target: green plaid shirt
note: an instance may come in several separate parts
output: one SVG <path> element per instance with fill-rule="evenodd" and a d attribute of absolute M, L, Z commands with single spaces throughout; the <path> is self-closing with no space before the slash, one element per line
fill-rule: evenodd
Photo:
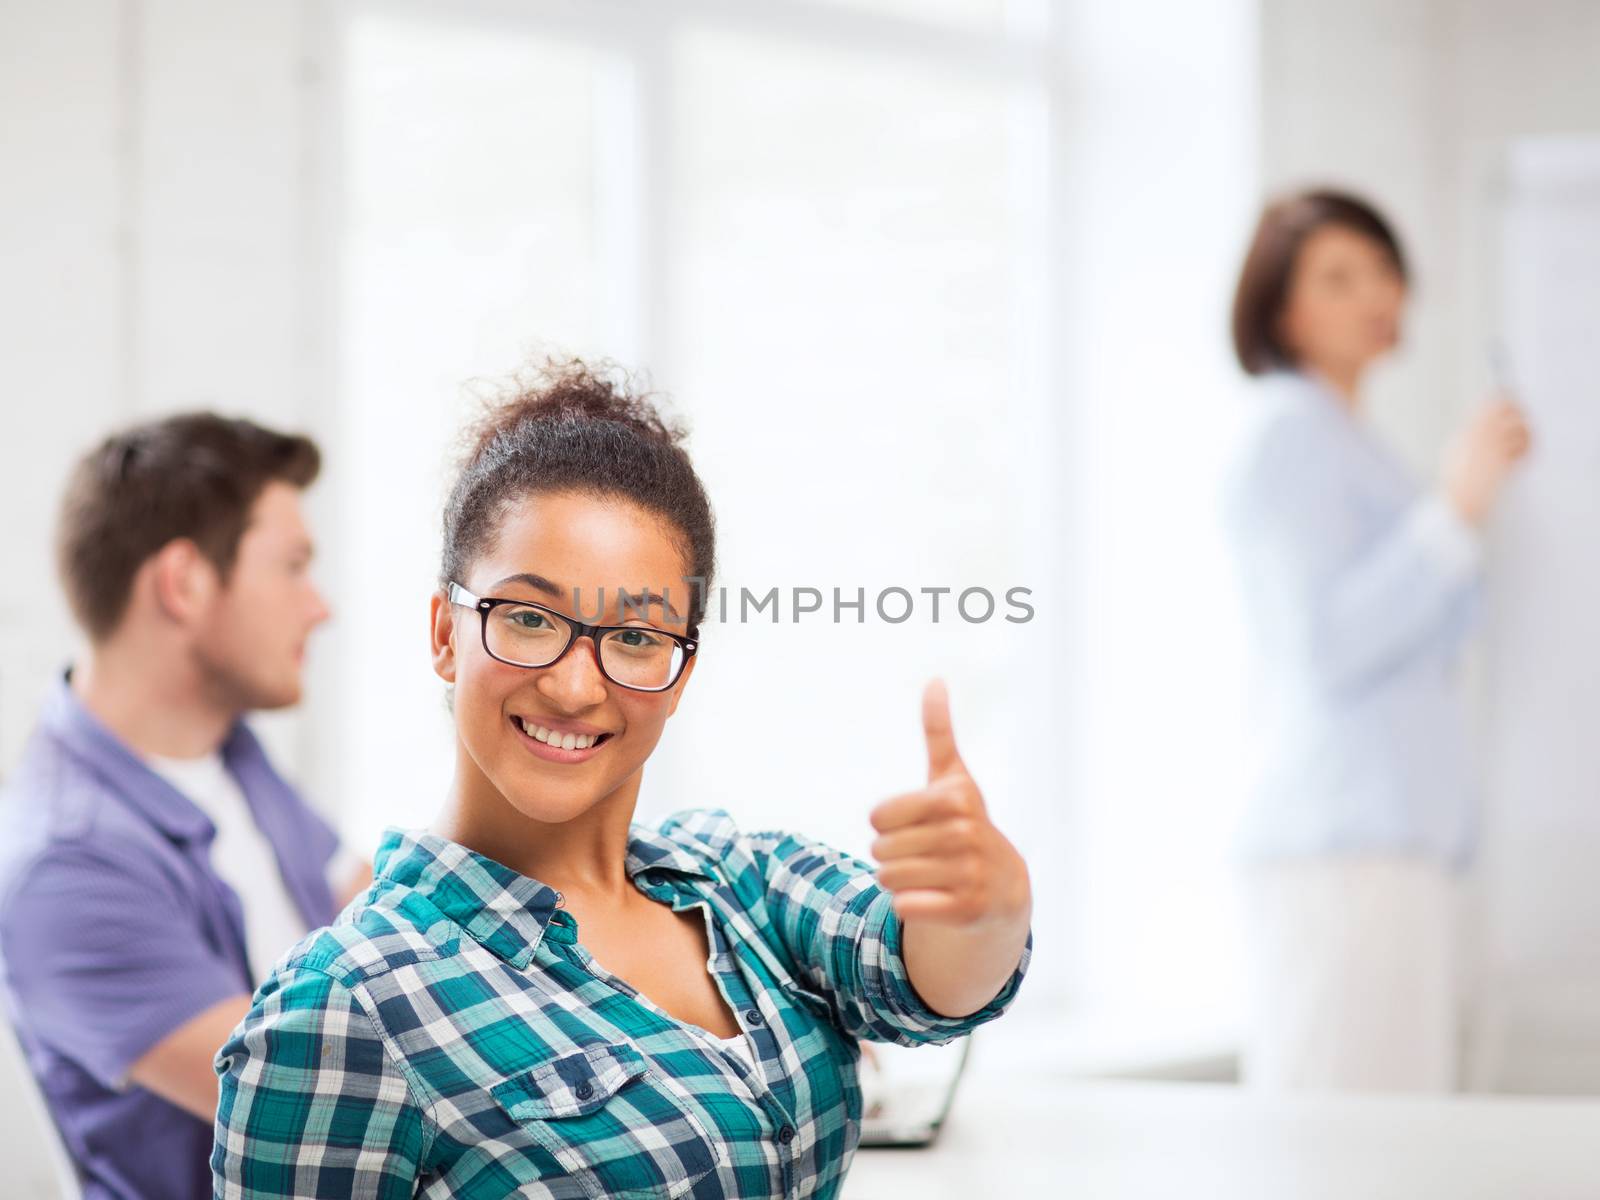
<path fill-rule="evenodd" d="M 281 961 L 215 1060 L 221 1087 L 212 1163 L 216 1197 L 553 1197 L 830 1197 L 837 1194 L 859 1138 L 858 1038 L 912 1044 L 947 1042 L 1000 1014 L 1011 1004 L 1031 956 L 1032 938 L 1014 975 L 986 1008 L 964 1019 L 945 1018 L 925 1007 L 909 984 L 889 895 L 859 859 L 789 833 L 741 833 L 721 810 L 693 810 L 631 831 L 626 871 L 642 892 L 678 910 L 698 907 L 707 915 L 712 971 L 742 1028 L 757 1069 L 702 1028 L 678 1021 L 592 959 L 553 889 L 443 838 L 389 829 L 378 852 L 376 881 L 331 927 L 313 932 Z"/>

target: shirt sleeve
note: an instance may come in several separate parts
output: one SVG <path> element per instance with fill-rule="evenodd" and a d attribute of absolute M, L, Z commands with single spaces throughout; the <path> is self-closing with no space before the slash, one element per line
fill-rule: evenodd
<path fill-rule="evenodd" d="M 206 944 L 192 906 L 155 864 L 86 843 L 58 843 L 47 848 L 15 881 L 0 915 L 0 950 L 17 1019 L 38 1039 L 81 1066 L 107 1088 L 124 1088 L 131 1065 L 171 1033 L 222 1000 L 250 993 L 240 968 Z"/>
<path fill-rule="evenodd" d="M 1481 581 L 1481 537 L 1439 494 L 1421 494 L 1376 538 L 1361 537 L 1350 515 L 1362 499 L 1351 494 L 1351 476 L 1362 464 L 1345 462 L 1337 439 L 1311 419 L 1283 419 L 1267 432 L 1238 495 L 1249 565 L 1276 594 L 1293 634 L 1296 650 L 1315 682 L 1332 692 L 1356 690 L 1428 650 L 1458 645 L 1469 630 Z"/>
<path fill-rule="evenodd" d="M 1033 942 L 1031 929 L 1017 968 L 987 1005 L 971 1015 L 954 1019 L 930 1009 L 911 984 L 902 950 L 902 926 L 893 909 L 891 894 L 879 886 L 872 866 L 850 855 L 793 833 L 756 833 L 744 838 L 764 888 L 765 909 L 775 932 L 806 978 L 828 1000 L 843 1031 L 854 1037 L 906 1045 L 941 1044 L 967 1034 L 1010 1008 L 1028 967 Z"/>
<path fill-rule="evenodd" d="M 248 1015 L 217 1054 L 214 1064 L 219 1076 L 219 1103 L 211 1162 L 216 1200 L 251 1200 L 268 1197 L 369 1197 L 373 1200 L 409 1200 L 423 1171 L 433 1133 L 424 1109 L 414 1101 L 406 1077 L 387 1052 L 375 1022 L 350 990 L 320 970 L 289 967 L 263 987 Z"/>

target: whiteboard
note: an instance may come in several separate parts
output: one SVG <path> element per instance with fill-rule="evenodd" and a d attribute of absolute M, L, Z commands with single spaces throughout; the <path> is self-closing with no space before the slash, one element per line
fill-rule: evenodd
<path fill-rule="evenodd" d="M 1506 154 L 1498 235 L 1500 321 L 1508 380 L 1528 411 L 1536 449 L 1506 496 L 1493 528 L 1486 646 L 1485 801 L 1481 886 L 1485 1013 L 1490 1026 L 1488 1058 L 1479 1062 L 1480 1083 L 1503 1090 L 1600 1092 L 1600 138 L 1540 138 L 1515 143 Z"/>

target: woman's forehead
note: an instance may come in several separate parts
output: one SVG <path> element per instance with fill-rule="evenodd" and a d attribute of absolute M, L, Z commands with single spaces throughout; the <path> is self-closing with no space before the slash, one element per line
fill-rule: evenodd
<path fill-rule="evenodd" d="M 1301 248 L 1300 257 L 1304 260 L 1311 260 L 1323 263 L 1356 260 L 1391 263 L 1393 257 L 1384 245 L 1369 234 L 1335 223 L 1327 223 L 1314 230 L 1306 239 Z"/>
<path fill-rule="evenodd" d="M 499 595 L 523 596 L 561 609 L 576 606 L 579 613 L 595 614 L 602 603 L 611 615 L 631 604 L 629 615 L 682 623 L 690 606 L 692 585 L 681 547 L 670 524 L 632 502 L 561 494 L 529 497 L 510 507 L 501 520 L 494 546 L 480 559 L 473 573 L 479 588 L 493 587 Z"/>

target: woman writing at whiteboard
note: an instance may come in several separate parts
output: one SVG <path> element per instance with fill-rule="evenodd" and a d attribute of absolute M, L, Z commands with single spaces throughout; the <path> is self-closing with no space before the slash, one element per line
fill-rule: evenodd
<path fill-rule="evenodd" d="M 1396 344 L 1407 287 L 1406 259 L 1388 223 L 1368 205 L 1343 193 L 1307 192 L 1273 203 L 1260 219 L 1239 279 L 1233 311 L 1234 349 L 1256 388 L 1252 433 L 1230 484 L 1227 521 L 1237 547 L 1264 692 L 1264 768 L 1244 828 L 1253 1015 L 1242 1070 L 1246 1081 L 1269 1087 L 1439 1091 L 1455 1086 L 1457 1025 L 1455 910 L 1475 842 L 1474 782 L 1457 667 L 1477 611 L 1482 571 L 1481 530 L 1508 475 L 1530 445 L 1521 411 L 1501 397 L 1477 412 L 1455 438 L 1438 482 L 1423 486 L 1383 446 L 1363 419 L 1362 387 L 1371 365 Z"/>

